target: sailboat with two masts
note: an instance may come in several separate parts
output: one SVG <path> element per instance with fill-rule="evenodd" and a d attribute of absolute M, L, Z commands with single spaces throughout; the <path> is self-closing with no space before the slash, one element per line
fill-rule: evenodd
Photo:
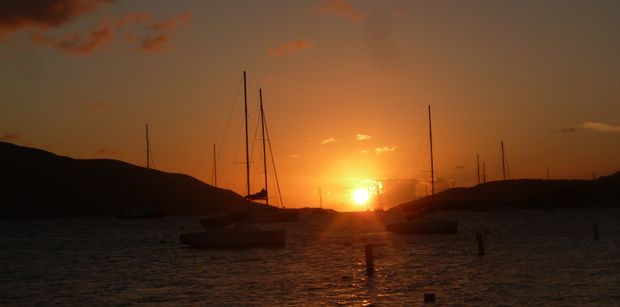
<path fill-rule="evenodd" d="M 229 216 L 229 220 L 225 217 L 220 217 L 215 220 L 202 220 L 201 223 L 205 230 L 200 232 L 181 234 L 179 239 L 181 243 L 195 247 L 205 248 L 212 247 L 241 247 L 264 246 L 283 246 L 285 243 L 285 230 L 266 230 L 252 224 L 248 224 L 247 218 L 251 212 L 246 212 Z M 244 95 L 245 113 L 244 120 L 245 124 L 246 150 L 246 175 L 248 196 L 250 193 L 249 158 L 249 151 L 247 115 L 247 88 L 246 73 L 244 70 L 243 75 Z M 245 198 L 249 208 L 250 197 Z M 219 222 L 223 219 L 226 224 Z"/>
<path fill-rule="evenodd" d="M 408 221 L 404 222 L 394 223 L 386 225 L 386 229 L 391 232 L 402 234 L 430 234 L 435 233 L 452 234 L 457 232 L 458 225 L 458 221 L 450 220 L 442 220 L 432 215 L 433 207 L 428 207 L 416 214 L 412 214 L 407 216 Z M 431 115 L 431 108 L 429 104 L 428 108 L 429 126 L 430 150 L 431 180 L 432 193 L 431 196 L 431 206 L 434 202 L 435 190 L 434 181 L 434 172 L 433 149 Z"/>
<path fill-rule="evenodd" d="M 273 160 L 273 152 L 271 148 L 271 143 L 268 130 L 265 119 L 265 114 L 263 104 L 263 100 L 262 89 L 259 89 L 260 109 L 261 129 L 263 156 L 264 187 L 258 192 L 253 194 L 249 194 L 249 187 L 246 199 L 255 201 L 256 200 L 264 200 L 265 208 L 258 208 L 254 207 L 251 212 L 247 212 L 244 222 L 259 223 L 299 222 L 299 210 L 285 209 L 282 199 L 277 174 Z M 274 164 L 274 175 L 280 201 L 280 207 L 276 208 L 269 205 L 268 165 L 267 154 L 267 145 L 269 145 L 269 150 L 273 166 Z"/>

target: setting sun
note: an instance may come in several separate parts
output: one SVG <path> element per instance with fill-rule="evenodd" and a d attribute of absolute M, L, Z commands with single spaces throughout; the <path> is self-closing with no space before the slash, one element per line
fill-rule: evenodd
<path fill-rule="evenodd" d="M 369 198 L 369 193 L 367 189 L 361 188 L 355 189 L 352 195 L 355 204 L 362 205 L 366 204 L 368 202 Z"/>

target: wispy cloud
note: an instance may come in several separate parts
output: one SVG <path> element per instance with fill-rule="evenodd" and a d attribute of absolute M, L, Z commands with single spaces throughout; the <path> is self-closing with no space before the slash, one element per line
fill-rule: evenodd
<path fill-rule="evenodd" d="M 102 46 L 111 40 L 112 36 L 112 29 L 106 25 L 102 25 L 85 36 L 83 37 L 79 32 L 73 32 L 58 38 L 53 38 L 42 32 L 35 32 L 31 34 L 31 40 L 36 44 L 50 46 L 56 49 L 67 53 L 84 55 L 89 54 Z"/>
<path fill-rule="evenodd" d="M 393 152 L 397 150 L 398 148 L 398 146 L 393 146 L 387 147 L 389 146 L 383 146 L 385 147 L 381 147 L 375 148 L 375 154 L 379 155 L 383 153 Z"/>
<path fill-rule="evenodd" d="M 0 39 L 10 33 L 23 28 L 34 27 L 38 27 L 42 29 L 55 28 L 71 22 L 83 14 L 95 12 L 103 3 L 111 3 L 115 0 L 30 0 L 26 1 L 22 0 L 4 0 L 0 12 Z"/>
<path fill-rule="evenodd" d="M 273 48 L 267 48 L 267 55 L 274 57 L 279 57 L 290 54 L 299 52 L 302 50 L 312 47 L 314 44 L 307 40 L 301 39 L 286 42 L 277 47 Z"/>
<path fill-rule="evenodd" d="M 362 134 L 356 134 L 356 139 L 357 141 L 361 141 L 368 140 L 372 138 L 370 135 Z"/>
<path fill-rule="evenodd" d="M 14 141 L 20 138 L 19 134 L 15 133 L 7 133 L 1 136 L 0 135 L 0 140 L 3 141 Z"/>
<path fill-rule="evenodd" d="M 138 35 L 130 34 L 126 35 L 126 38 L 131 41 L 136 41 L 140 43 L 140 50 L 151 53 L 164 51 L 168 49 L 171 41 L 172 35 L 177 28 L 189 22 L 192 17 L 192 13 L 185 12 L 169 19 L 155 21 L 146 26 L 150 33 L 143 35 Z"/>
<path fill-rule="evenodd" d="M 338 142 L 338 140 L 332 137 L 328 137 L 330 138 L 327 138 L 321 141 L 321 145 L 326 145 L 326 144 Z"/>
<path fill-rule="evenodd" d="M 297 158 L 301 156 L 300 154 L 294 153 L 295 154 L 291 154 L 290 157 L 295 158 Z"/>
<path fill-rule="evenodd" d="M 562 128 L 555 130 L 553 130 L 553 132 L 558 133 L 571 133 L 576 132 L 576 129 L 572 127 L 568 128 Z"/>
<path fill-rule="evenodd" d="M 367 154 L 368 152 L 368 150 L 360 150 L 359 153 L 362 154 Z"/>
<path fill-rule="evenodd" d="M 584 122 L 581 126 L 586 129 L 598 132 L 608 133 L 611 132 L 620 132 L 620 126 L 616 125 L 602 123 L 596 122 Z"/>
<path fill-rule="evenodd" d="M 355 9 L 349 0 L 324 0 L 313 8 L 313 12 L 323 15 L 327 15 L 334 14 L 349 21 L 354 22 L 359 22 L 364 20 L 367 18 L 367 14 L 360 10 Z"/>
<path fill-rule="evenodd" d="M 101 148 L 97 150 L 93 153 L 96 155 L 102 156 L 107 155 L 114 155 L 119 154 L 119 152 L 115 150 L 103 148 Z"/>
<path fill-rule="evenodd" d="M 453 168 L 458 170 L 460 169 L 464 169 L 467 167 L 460 165 L 458 165 Z"/>

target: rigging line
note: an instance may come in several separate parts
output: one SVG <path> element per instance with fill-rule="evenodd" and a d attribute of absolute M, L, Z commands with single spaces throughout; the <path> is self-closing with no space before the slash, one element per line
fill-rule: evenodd
<path fill-rule="evenodd" d="M 149 149 L 150 153 L 150 161 L 151 159 L 152 168 L 154 169 L 156 168 L 155 161 L 153 153 L 153 151 Z"/>
<path fill-rule="evenodd" d="M 231 120 L 236 106 L 239 95 L 241 91 L 241 88 L 243 84 L 243 78 L 242 78 L 239 83 L 234 100 L 233 101 L 233 106 L 230 112 L 226 125 L 224 132 L 224 134 L 221 140 L 221 145 L 218 151 L 218 154 L 216 158 L 216 162 L 219 162 L 219 160 L 222 155 L 222 151 L 224 147 L 224 143 L 229 129 Z"/>
<path fill-rule="evenodd" d="M 270 137 L 266 120 L 265 119 L 264 124 L 267 141 L 269 145 L 269 150 L 272 162 L 274 173 L 275 178 L 276 180 L 276 184 L 278 192 L 280 203 L 281 208 L 284 208 L 284 204 L 282 198 L 282 194 L 280 188 L 279 182 L 275 165 L 275 162 L 271 144 Z M 263 113 L 263 117 L 265 117 L 264 112 Z"/>
<path fill-rule="evenodd" d="M 255 127 L 252 139 L 252 146 L 250 152 L 250 159 L 251 161 L 254 156 L 254 151 L 256 147 L 257 137 L 260 124 L 260 117 L 257 117 L 256 127 Z M 260 174 L 260 171 L 255 168 L 254 167 L 254 171 L 252 174 L 252 179 L 257 179 L 255 178 L 259 175 L 256 174 Z M 259 106 L 259 110 L 260 112 L 260 108 Z"/>

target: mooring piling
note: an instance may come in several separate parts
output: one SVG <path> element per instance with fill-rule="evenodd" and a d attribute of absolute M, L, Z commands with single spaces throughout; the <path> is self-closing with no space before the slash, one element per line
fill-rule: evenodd
<path fill-rule="evenodd" d="M 367 276 L 371 276 L 373 275 L 375 271 L 374 264 L 373 245 L 371 244 L 365 244 L 365 252 L 366 268 L 366 272 Z"/>
<path fill-rule="evenodd" d="M 424 303 L 432 303 L 436 301 L 436 297 L 435 293 L 424 293 Z"/>
<path fill-rule="evenodd" d="M 484 256 L 485 254 L 485 249 L 483 239 L 481 232 L 477 232 L 476 234 L 477 244 L 479 255 L 480 256 Z"/>
<path fill-rule="evenodd" d="M 597 224 L 595 224 L 593 225 L 594 239 L 595 241 L 599 241 L 599 229 Z"/>

